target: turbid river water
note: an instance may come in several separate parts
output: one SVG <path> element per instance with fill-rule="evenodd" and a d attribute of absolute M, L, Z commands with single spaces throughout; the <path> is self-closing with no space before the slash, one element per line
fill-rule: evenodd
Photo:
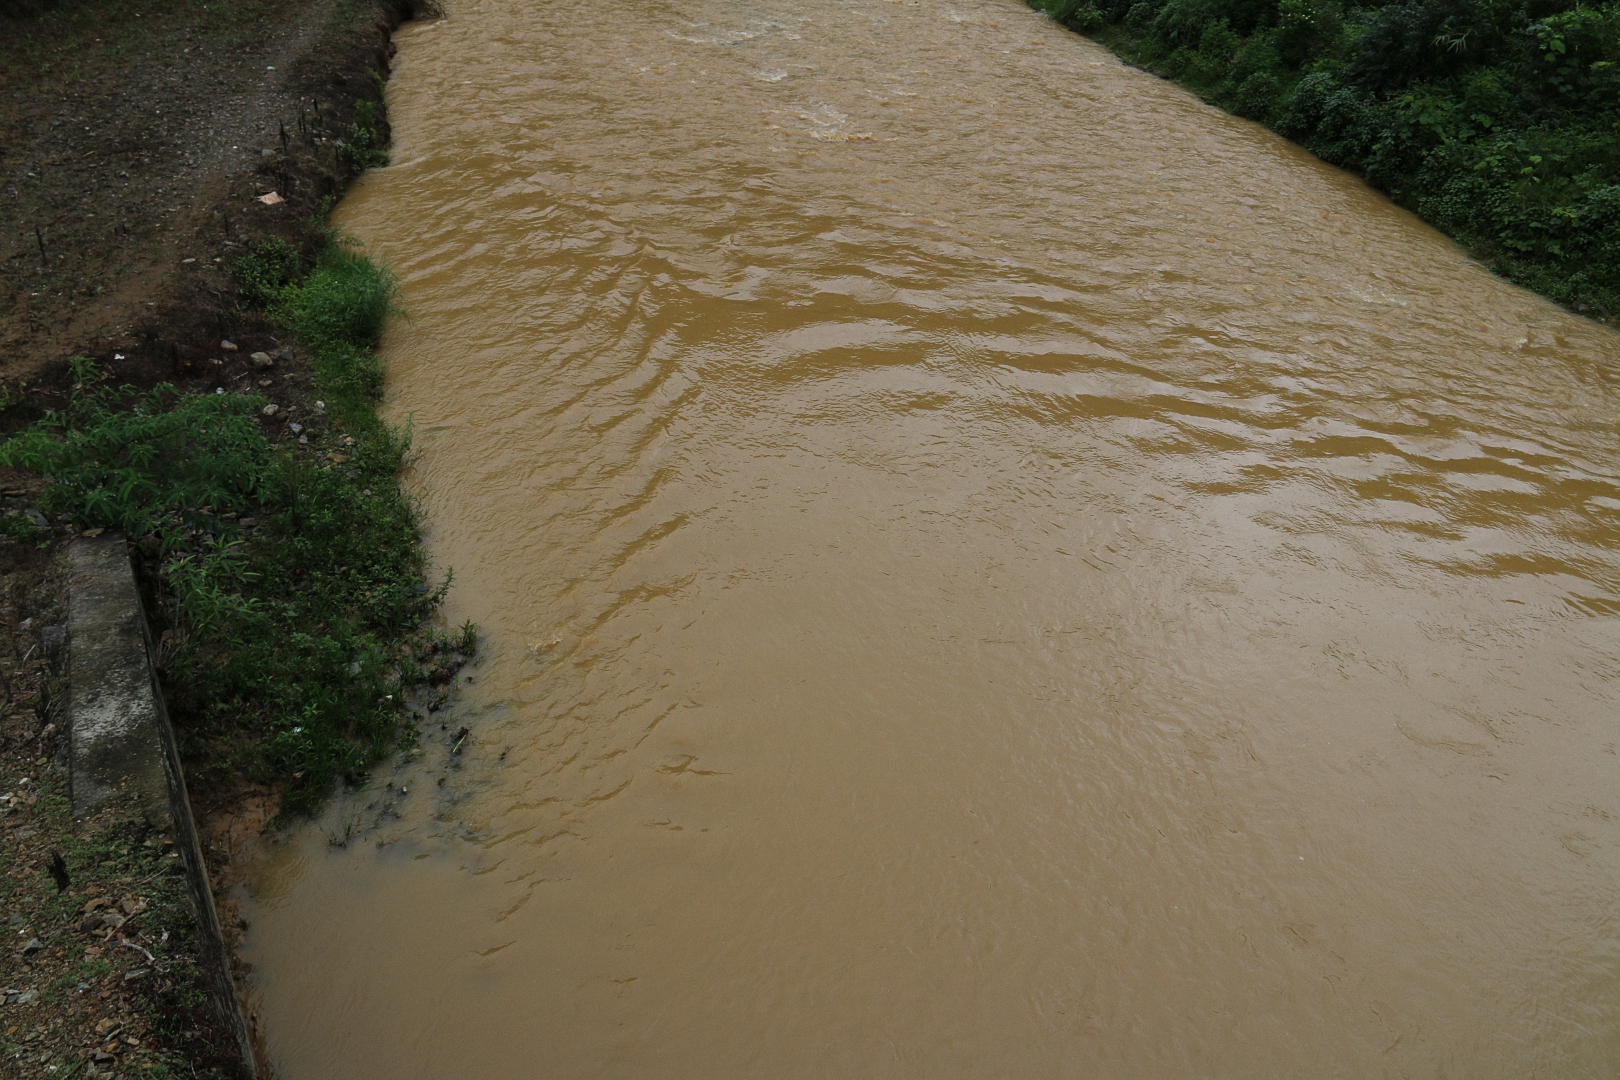
<path fill-rule="evenodd" d="M 433 556 L 457 572 L 448 617 L 481 622 L 488 646 L 456 716 L 474 732 L 446 780 L 438 747 L 255 858 L 247 949 L 264 1046 L 283 1080 L 382 1078 L 1586 1077 L 1620 1070 L 1620 393 L 1615 335 L 1498 281 L 1417 219 L 1256 126 L 1225 116 L 1007 0 L 660 0 L 634 7 L 577 0 L 458 0 L 446 20 L 405 27 L 390 95 L 396 163 L 365 178 L 339 219 L 399 272 L 409 313 L 385 337 L 391 416 L 414 415 Z M 394 797 L 398 814 L 343 848 L 328 845 L 364 800 Z"/>

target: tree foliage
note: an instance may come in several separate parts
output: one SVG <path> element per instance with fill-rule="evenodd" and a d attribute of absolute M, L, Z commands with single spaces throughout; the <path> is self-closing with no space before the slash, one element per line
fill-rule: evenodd
<path fill-rule="evenodd" d="M 1219 106 L 1272 127 L 1329 162 L 1359 173 L 1406 207 L 1453 235 L 1504 276 L 1582 311 L 1605 317 L 1620 315 L 1620 2 L 1586 6 L 1570 0 L 1393 0 L 1389 3 L 1311 0 L 1031 0 L 1055 19 L 1100 39 L 1134 62 L 1176 78 Z"/>

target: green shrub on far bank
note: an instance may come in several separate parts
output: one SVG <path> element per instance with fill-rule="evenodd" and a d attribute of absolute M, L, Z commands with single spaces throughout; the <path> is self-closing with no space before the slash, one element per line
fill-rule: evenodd
<path fill-rule="evenodd" d="M 1586 6 L 1570 0 L 1159 0 L 1030 0 L 1069 27 L 1093 35 L 1132 62 L 1176 79 L 1219 107 L 1266 124 L 1331 163 L 1359 173 L 1398 202 L 1454 236 L 1502 275 L 1582 312 L 1608 318 L 1620 315 L 1620 3 Z"/>
<path fill-rule="evenodd" d="M 397 481 L 410 446 L 409 431 L 386 425 L 374 410 L 382 374 L 371 347 L 393 306 L 394 286 L 388 272 L 348 245 L 332 242 L 300 282 L 297 266 L 282 279 L 248 268 L 272 314 L 314 351 L 317 403 L 300 416 L 308 446 L 287 437 L 273 445 L 259 396 L 229 393 L 182 395 L 166 384 L 144 395 L 105 385 L 92 362 L 77 360 L 71 405 L 0 447 L 0 463 L 49 475 L 45 504 L 83 527 L 119 527 L 149 551 L 169 607 L 162 657 L 172 708 L 192 744 L 233 747 L 228 765 L 259 779 L 286 781 L 285 809 L 306 810 L 323 798 L 335 777 L 355 778 L 410 731 L 401 721 L 406 696 L 444 671 L 447 652 L 470 652 L 476 643 L 470 625 L 455 640 L 423 630 L 449 584 L 428 584 L 417 509 Z"/>

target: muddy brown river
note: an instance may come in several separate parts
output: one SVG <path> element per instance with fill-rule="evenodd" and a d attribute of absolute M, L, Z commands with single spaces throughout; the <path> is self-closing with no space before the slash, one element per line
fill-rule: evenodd
<path fill-rule="evenodd" d="M 1616 335 L 1503 283 L 1364 185 L 1005 0 L 659 0 L 636 7 L 569 0 L 458 0 L 446 20 L 405 27 L 390 93 L 396 163 L 365 178 L 338 216 L 400 275 L 408 314 L 386 336 L 390 416 L 414 419 L 433 555 L 457 574 L 447 616 L 483 625 L 487 650 L 448 721 L 473 730 L 456 760 L 436 738 L 307 827 L 255 853 L 246 904 L 258 1031 L 281 1080 L 384 1078 L 964 1078 L 1589 1077 L 1620 1071 L 1620 390 Z"/>

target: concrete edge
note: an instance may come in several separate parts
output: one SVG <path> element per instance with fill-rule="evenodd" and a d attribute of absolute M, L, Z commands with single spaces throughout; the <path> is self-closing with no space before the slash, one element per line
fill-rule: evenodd
<path fill-rule="evenodd" d="M 199 936 L 200 962 L 209 990 L 211 1010 L 232 1033 L 246 1078 L 260 1077 L 253 1044 L 231 974 L 209 877 L 190 804 L 177 745 L 155 669 L 150 632 L 124 536 L 112 531 L 97 538 L 78 538 L 69 544 L 67 661 L 69 774 L 74 813 L 80 816 L 115 796 L 130 797 L 150 825 L 170 831 L 180 855 Z"/>

